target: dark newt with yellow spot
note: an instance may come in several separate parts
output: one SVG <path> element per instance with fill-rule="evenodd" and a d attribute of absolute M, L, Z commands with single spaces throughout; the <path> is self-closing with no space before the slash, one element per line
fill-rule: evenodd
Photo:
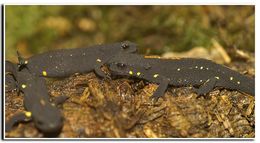
<path fill-rule="evenodd" d="M 53 77 L 55 78 L 62 77 L 66 77 L 76 73 L 87 73 L 93 71 L 98 75 L 102 77 L 107 76 L 101 71 L 100 67 L 108 61 L 108 60 L 121 53 L 133 53 L 137 51 L 136 44 L 128 41 L 120 42 L 112 44 L 97 45 L 95 46 L 85 48 L 65 49 L 61 49 L 40 54 L 33 56 L 28 59 L 24 59 L 18 54 L 20 61 L 19 65 L 21 69 L 25 67 L 33 74 L 37 76 Z"/>
<path fill-rule="evenodd" d="M 33 56 L 28 59 L 24 59 L 18 54 L 19 63 L 18 66 L 6 60 L 5 73 L 6 71 L 6 85 L 8 85 L 7 89 L 12 90 L 18 88 L 18 90 L 23 92 L 25 96 L 24 99 L 25 108 L 29 111 L 24 113 L 19 113 L 13 116 L 6 125 L 6 131 L 9 131 L 13 126 L 19 122 L 33 120 L 35 123 L 36 127 L 44 133 L 50 133 L 57 132 L 61 129 L 62 125 L 62 117 L 58 109 L 49 102 L 50 98 L 48 94 L 44 78 L 42 77 L 52 77 L 56 78 L 61 77 L 65 77 L 71 75 L 75 73 L 85 73 L 93 71 L 100 76 L 105 77 L 104 73 L 101 71 L 100 67 L 107 61 L 117 54 L 123 52 L 129 53 L 136 52 L 137 49 L 135 44 L 127 41 L 123 42 L 104 45 L 99 45 L 86 48 L 66 49 L 56 50 Z M 56 103 L 66 100 L 65 96 L 61 96 L 60 98 L 57 98 Z M 28 117 L 29 114 L 32 117 Z"/>
<path fill-rule="evenodd" d="M 35 124 L 36 128 L 48 136 L 56 136 L 61 131 L 63 124 L 63 118 L 61 113 L 54 103 L 50 103 L 50 97 L 45 83 L 45 79 L 42 77 L 38 77 L 31 74 L 26 68 L 19 71 L 17 65 L 10 62 L 6 60 L 5 65 L 6 68 L 5 71 L 8 75 L 12 75 L 15 79 L 13 80 L 16 82 L 11 84 L 16 84 L 16 86 L 20 91 L 24 93 L 24 104 L 26 111 L 16 114 L 9 119 L 6 123 L 5 127 L 5 131 L 10 131 L 13 127 L 15 125 L 20 122 L 27 122 L 32 120 Z"/>
<path fill-rule="evenodd" d="M 241 74 L 227 67 L 213 62 L 209 60 L 203 59 L 187 58 L 175 59 L 171 59 L 145 58 L 137 54 L 120 54 L 109 61 L 107 65 L 112 75 L 121 76 L 127 76 L 144 79 L 150 82 L 155 83 L 159 85 L 152 97 L 157 99 L 163 95 L 167 89 L 168 85 L 177 86 L 175 87 L 186 86 L 192 86 L 197 94 L 201 95 L 209 93 L 213 88 L 218 87 L 223 87 L 228 89 L 241 91 L 254 96 L 255 94 L 255 80 L 252 78 Z"/>
<path fill-rule="evenodd" d="M 6 60 L 5 73 L 6 71 L 6 83 L 7 89 L 12 90 L 17 88 L 24 93 L 25 97 L 24 99 L 25 107 L 28 111 L 24 113 L 20 113 L 12 117 L 6 125 L 6 131 L 9 131 L 13 126 L 19 122 L 23 121 L 27 121 L 32 119 L 35 123 L 36 127 L 40 130 L 45 133 L 50 133 L 56 132 L 60 130 L 62 126 L 61 115 L 57 108 L 53 106 L 49 101 L 50 98 L 48 94 L 44 79 L 43 77 L 52 77 L 56 78 L 61 77 L 65 77 L 71 75 L 75 73 L 85 73 L 93 71 L 101 77 L 105 77 L 105 75 L 100 68 L 103 64 L 114 56 L 121 52 L 130 53 L 136 52 L 137 49 L 135 44 L 127 41 L 123 42 L 104 45 L 99 45 L 86 48 L 66 49 L 56 50 L 33 56 L 28 59 L 23 59 L 18 52 L 18 56 L 19 62 L 18 66 Z M 61 102 L 67 99 L 63 95 L 61 98 L 57 98 L 56 102 Z M 32 117 L 27 117 L 30 115 Z"/>

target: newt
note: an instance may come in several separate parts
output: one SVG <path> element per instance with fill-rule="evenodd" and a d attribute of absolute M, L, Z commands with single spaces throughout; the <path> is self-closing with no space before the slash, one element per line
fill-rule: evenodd
<path fill-rule="evenodd" d="M 255 96 L 255 80 L 252 78 L 239 73 L 223 65 L 217 64 L 212 61 L 204 59 L 189 58 L 171 59 L 146 58 L 137 54 L 120 54 L 110 60 L 107 64 L 112 76 L 125 76 L 147 80 L 147 81 L 158 84 L 158 87 L 154 93 L 151 97 L 157 99 L 162 96 L 163 96 L 169 85 L 177 87 L 186 86 L 191 86 L 198 95 L 204 95 L 208 93 L 216 87 L 221 87 L 232 90 L 236 90 Z"/>
<path fill-rule="evenodd" d="M 61 49 L 47 52 L 33 56 L 27 59 L 22 58 L 18 52 L 19 64 L 19 69 L 26 68 L 33 74 L 37 76 L 50 77 L 55 78 L 66 77 L 76 73 L 87 73 L 93 71 L 102 78 L 107 76 L 102 72 L 101 67 L 104 64 L 110 59 L 117 55 L 117 54 L 125 52 L 126 53 L 133 53 L 137 51 L 136 44 L 128 41 L 120 42 L 112 44 L 106 44 L 80 48 L 70 49 Z"/>
<path fill-rule="evenodd" d="M 14 75 L 17 86 L 20 92 L 24 93 L 24 105 L 26 110 L 27 111 L 16 114 L 10 118 L 10 120 L 6 122 L 5 131 L 10 131 L 14 125 L 20 122 L 27 122 L 32 120 L 34 123 L 37 129 L 38 129 L 46 135 L 53 135 L 60 132 L 62 128 L 63 124 L 63 118 L 61 113 L 58 108 L 57 108 L 55 103 L 51 103 L 50 101 L 50 97 L 46 86 L 44 77 L 38 77 L 31 74 L 26 68 L 19 71 L 17 65 L 12 63 L 8 61 L 6 61 L 6 67 L 5 71 L 6 73 L 10 73 Z"/>
<path fill-rule="evenodd" d="M 13 126 L 19 122 L 33 120 L 37 128 L 44 133 L 49 133 L 58 132 L 62 127 L 62 118 L 61 114 L 54 104 L 49 101 L 50 99 L 45 83 L 45 77 L 57 78 L 62 77 L 66 77 L 76 73 L 87 73 L 93 71 L 98 75 L 102 77 L 107 77 L 100 69 L 102 65 L 115 56 L 120 53 L 133 53 L 137 51 L 136 44 L 126 41 L 113 44 L 101 45 L 94 46 L 86 48 L 66 49 L 62 49 L 48 52 L 33 56 L 27 59 L 22 58 L 17 51 L 19 64 L 16 65 L 6 60 L 5 69 L 6 75 L 5 82 L 9 89 L 16 89 L 24 93 L 24 105 L 27 111 L 13 116 L 6 125 L 6 131 L 9 131 Z M 67 99 L 64 95 L 54 101 L 56 105 L 60 103 Z"/>

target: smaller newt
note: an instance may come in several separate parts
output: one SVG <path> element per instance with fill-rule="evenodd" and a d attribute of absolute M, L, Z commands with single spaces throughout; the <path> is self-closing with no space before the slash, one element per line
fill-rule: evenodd
<path fill-rule="evenodd" d="M 183 86 L 192 86 L 197 94 L 201 95 L 209 93 L 213 88 L 218 87 L 223 87 L 228 89 L 241 91 L 254 96 L 255 94 L 255 80 L 252 78 L 241 74 L 227 67 L 213 62 L 209 60 L 203 59 L 188 58 L 174 59 L 145 58 L 137 54 L 121 54 L 108 61 L 107 65 L 112 75 L 119 76 L 128 76 L 143 79 L 153 83 L 160 84 L 152 97 L 157 99 L 163 95 L 169 85 L 178 87 Z"/>
<path fill-rule="evenodd" d="M 44 77 L 38 77 L 31 74 L 26 68 L 19 71 L 17 65 L 14 64 L 8 61 L 6 61 L 6 67 L 7 67 L 5 71 L 13 74 L 16 82 L 18 90 L 24 93 L 24 104 L 26 111 L 26 112 L 19 113 L 13 116 L 10 120 L 6 122 L 6 126 L 5 129 L 6 131 L 10 131 L 14 125 L 18 123 L 19 122 L 26 121 L 30 121 L 32 120 L 35 124 L 36 128 L 43 132 L 45 134 L 54 135 L 52 134 L 58 133 L 61 131 L 63 124 L 63 118 L 60 111 L 59 110 L 56 106 L 55 104 L 50 102 L 50 97 L 46 86 Z M 17 67 L 17 69 L 14 68 Z"/>

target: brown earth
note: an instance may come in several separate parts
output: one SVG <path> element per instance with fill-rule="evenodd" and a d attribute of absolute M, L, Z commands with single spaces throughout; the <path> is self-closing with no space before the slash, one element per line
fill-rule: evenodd
<path fill-rule="evenodd" d="M 59 136 L 61 138 L 66 137 L 71 138 L 84 137 L 89 138 L 93 137 L 102 138 L 164 138 L 220 138 L 224 137 L 251 138 L 255 138 L 255 98 L 249 95 L 235 91 L 231 91 L 224 89 L 216 89 L 205 96 L 197 96 L 189 87 L 169 87 L 164 97 L 155 102 L 149 98 L 158 86 L 144 81 L 124 78 L 118 79 L 100 79 L 93 73 L 81 75 L 74 75 L 68 78 L 57 80 L 48 80 L 49 93 L 54 97 L 62 95 L 66 95 L 70 98 L 59 107 L 64 116 L 64 126 Z M 23 103 L 23 95 L 18 95 L 17 92 L 7 92 L 5 100 L 5 115 L 7 119 L 17 112 L 24 110 Z M 43 137 L 43 134 L 38 131 L 32 123 L 21 123 L 11 131 L 6 133 L 6 137 Z M 244 71 L 254 71 L 254 68 L 250 67 L 251 64 L 240 62 L 229 64 L 234 69 L 238 70 L 242 73 L 247 73 Z M 247 72 L 251 77 L 253 72 Z"/>

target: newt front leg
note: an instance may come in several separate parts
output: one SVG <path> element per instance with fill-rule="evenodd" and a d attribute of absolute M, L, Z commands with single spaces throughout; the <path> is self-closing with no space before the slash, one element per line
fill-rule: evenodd
<path fill-rule="evenodd" d="M 149 98 L 156 100 L 156 101 L 161 97 L 162 97 L 167 89 L 168 86 L 170 82 L 170 80 L 164 77 L 161 77 L 161 81 L 158 86 L 156 90 L 152 96 Z"/>
<path fill-rule="evenodd" d="M 11 130 L 15 125 L 21 122 L 27 122 L 33 119 L 31 117 L 31 112 L 27 112 L 29 111 L 25 112 L 21 112 L 16 114 L 9 119 L 5 124 L 5 131 L 7 132 Z"/>

